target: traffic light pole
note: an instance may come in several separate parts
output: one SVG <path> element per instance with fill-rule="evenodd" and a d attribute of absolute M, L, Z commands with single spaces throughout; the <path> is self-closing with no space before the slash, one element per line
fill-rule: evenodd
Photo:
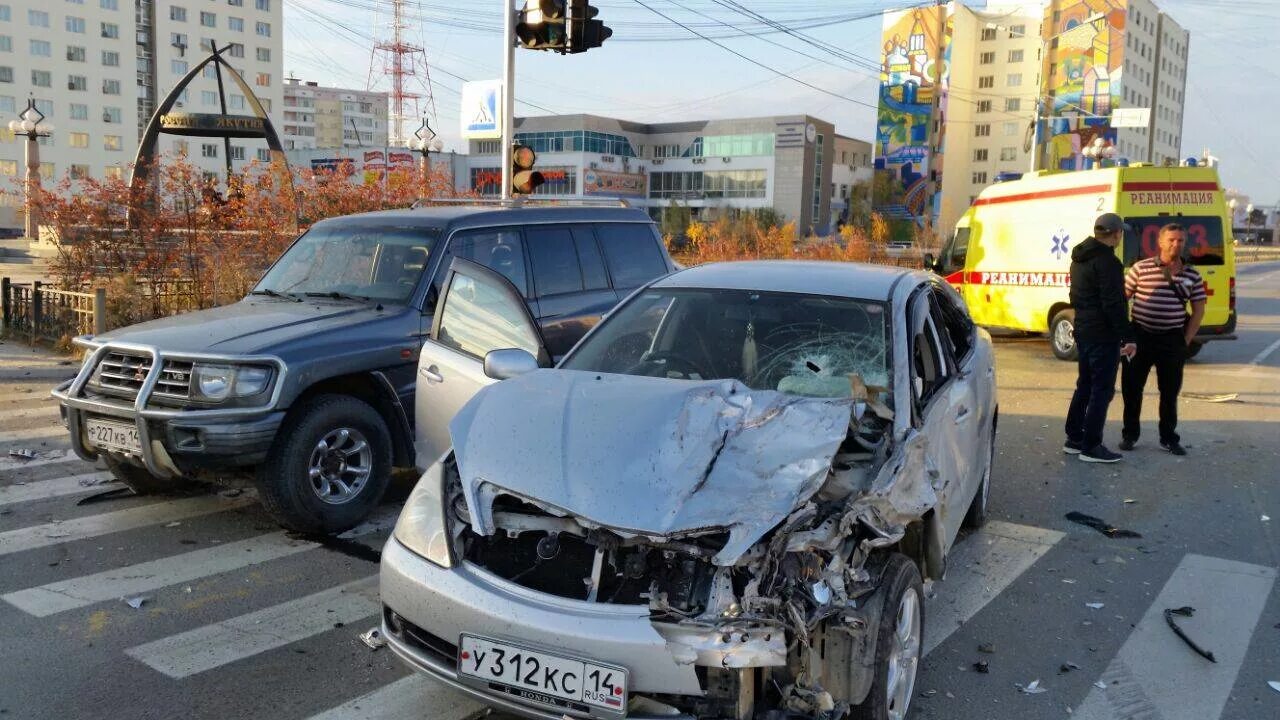
<path fill-rule="evenodd" d="M 512 174 L 514 130 L 514 106 L 515 14 L 511 0 L 501 0 L 504 14 L 503 39 L 504 44 L 502 89 L 503 93 L 502 114 L 502 159 L 501 164 L 502 178 L 501 199 L 505 201 L 512 199 Z"/>

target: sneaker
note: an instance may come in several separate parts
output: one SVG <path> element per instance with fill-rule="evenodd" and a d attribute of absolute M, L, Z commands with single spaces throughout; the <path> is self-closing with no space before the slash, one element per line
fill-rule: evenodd
<path fill-rule="evenodd" d="M 1122 439 L 1118 446 L 1119 450 L 1127 452 L 1131 451 L 1134 449 L 1136 441 L 1127 439 Z"/>
<path fill-rule="evenodd" d="M 1160 446 L 1175 456 L 1183 456 L 1187 455 L 1187 451 L 1182 447 L 1178 441 L 1168 442 L 1161 441 Z"/>
<path fill-rule="evenodd" d="M 1097 463 L 1116 463 L 1123 459 L 1123 456 L 1110 450 L 1101 444 L 1091 450 L 1083 451 L 1079 454 L 1078 459 L 1084 462 Z"/>
<path fill-rule="evenodd" d="M 1072 455 L 1079 455 L 1083 450 L 1082 444 L 1076 441 L 1068 440 L 1064 443 L 1062 450 L 1064 453 Z"/>

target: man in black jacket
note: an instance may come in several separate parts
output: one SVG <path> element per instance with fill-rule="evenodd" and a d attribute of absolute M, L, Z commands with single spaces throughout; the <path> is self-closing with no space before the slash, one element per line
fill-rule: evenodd
<path fill-rule="evenodd" d="M 1062 450 L 1086 462 L 1112 463 L 1123 457 L 1102 445 L 1103 430 L 1109 404 L 1115 393 L 1115 383 L 1120 356 L 1131 357 L 1135 351 L 1124 290 L 1124 271 L 1115 251 L 1128 227 L 1118 215 L 1107 213 L 1097 217 L 1093 235 L 1072 249 L 1070 301 L 1074 309 L 1074 335 L 1078 356 L 1078 379 L 1065 422 L 1067 440 Z"/>

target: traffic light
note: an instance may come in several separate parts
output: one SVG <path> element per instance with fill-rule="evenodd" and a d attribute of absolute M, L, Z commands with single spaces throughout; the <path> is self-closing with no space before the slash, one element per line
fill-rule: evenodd
<path fill-rule="evenodd" d="M 529 147 L 517 144 L 513 147 L 512 156 L 512 194 L 530 194 L 545 182 L 543 175 L 532 169 L 536 160 L 536 153 Z"/>
<path fill-rule="evenodd" d="M 593 19 L 599 13 L 599 9 L 590 5 L 589 0 L 569 0 L 569 11 L 568 34 L 566 46 L 566 51 L 571 54 L 585 52 L 592 48 L 600 47 L 612 34 L 611 29 L 604 25 L 602 21 Z"/>
<path fill-rule="evenodd" d="M 524 9 L 520 11 L 515 31 L 518 42 L 525 48 L 540 50 L 557 50 L 564 53 L 566 44 L 565 0 L 526 0 Z"/>

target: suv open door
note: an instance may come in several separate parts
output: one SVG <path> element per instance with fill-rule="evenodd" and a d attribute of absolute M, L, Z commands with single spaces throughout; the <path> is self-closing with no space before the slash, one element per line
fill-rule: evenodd
<path fill-rule="evenodd" d="M 420 352 L 415 408 L 417 418 L 415 443 L 420 464 L 430 464 L 450 447 L 449 423 L 460 408 L 483 387 L 495 381 L 486 371 L 486 358 L 492 351 L 510 349 L 523 350 L 536 359 L 539 367 L 549 367 L 551 363 L 538 327 L 520 293 L 513 284 L 499 273 L 481 265 L 461 258 L 454 258 L 447 274 L 430 333 Z"/>

